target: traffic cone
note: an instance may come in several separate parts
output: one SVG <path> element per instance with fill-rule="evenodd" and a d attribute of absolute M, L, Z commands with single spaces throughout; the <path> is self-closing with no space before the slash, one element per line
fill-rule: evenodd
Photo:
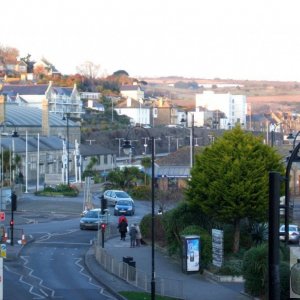
<path fill-rule="evenodd" d="M 2 239 L 4 243 L 6 243 L 8 238 L 8 234 L 5 232 L 3 239 Z"/>
<path fill-rule="evenodd" d="M 22 234 L 22 237 L 21 244 L 24 245 L 26 244 L 25 234 Z"/>

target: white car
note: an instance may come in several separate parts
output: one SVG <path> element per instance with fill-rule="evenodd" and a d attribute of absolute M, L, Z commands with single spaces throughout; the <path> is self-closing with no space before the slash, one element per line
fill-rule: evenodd
<path fill-rule="evenodd" d="M 300 235 L 299 229 L 298 225 L 292 224 L 290 224 L 289 227 L 289 242 L 298 243 L 299 243 Z M 285 225 L 282 225 L 280 228 L 280 233 L 284 233 L 285 231 Z M 285 240 L 285 236 L 284 235 L 280 235 L 280 240 Z"/>
<path fill-rule="evenodd" d="M 133 199 L 125 192 L 121 190 L 106 190 L 103 195 L 105 196 L 103 197 L 107 200 L 107 204 L 110 205 L 115 206 L 118 201 L 121 200 L 128 200 L 133 202 Z"/>

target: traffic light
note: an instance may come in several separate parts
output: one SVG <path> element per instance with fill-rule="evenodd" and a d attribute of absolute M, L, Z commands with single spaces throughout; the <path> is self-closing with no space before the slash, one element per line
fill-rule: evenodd
<path fill-rule="evenodd" d="M 105 223 L 101 223 L 101 231 L 104 232 L 106 228 L 106 224 Z"/>
<path fill-rule="evenodd" d="M 11 220 L 10 222 L 10 226 L 14 226 L 14 220 Z"/>
<path fill-rule="evenodd" d="M 14 191 L 13 193 L 12 191 L 11 198 L 11 209 L 12 211 L 16 211 L 17 209 L 17 196 Z"/>
<path fill-rule="evenodd" d="M 107 198 L 106 200 L 102 194 L 101 199 L 101 213 L 104 214 L 106 209 L 107 209 Z"/>

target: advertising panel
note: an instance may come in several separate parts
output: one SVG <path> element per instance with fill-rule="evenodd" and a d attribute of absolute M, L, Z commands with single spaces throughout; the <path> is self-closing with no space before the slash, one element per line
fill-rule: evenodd
<path fill-rule="evenodd" d="M 223 263 L 224 250 L 223 237 L 223 231 L 221 230 L 216 229 L 212 229 L 212 253 L 213 265 L 218 266 L 216 267 L 221 267 Z"/>
<path fill-rule="evenodd" d="M 197 238 L 187 238 L 186 241 L 186 248 L 187 252 L 186 259 L 186 263 L 187 269 L 186 267 L 187 272 L 195 272 L 199 271 L 200 263 L 200 242 L 199 237 L 195 237 Z"/>

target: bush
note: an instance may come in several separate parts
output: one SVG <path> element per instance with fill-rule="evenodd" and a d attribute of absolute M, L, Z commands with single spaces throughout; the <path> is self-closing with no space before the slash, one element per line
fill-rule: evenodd
<path fill-rule="evenodd" d="M 163 247 L 167 246 L 166 245 L 166 236 L 165 229 L 164 229 L 162 221 L 163 215 L 155 215 L 154 221 L 155 235 L 155 239 L 156 243 Z M 140 227 L 142 235 L 143 238 L 146 239 L 150 240 L 152 236 L 151 231 L 152 216 L 153 215 L 149 214 L 143 217 L 140 223 Z"/>
<path fill-rule="evenodd" d="M 226 259 L 223 265 L 218 271 L 217 273 L 220 275 L 226 275 L 237 276 L 241 276 L 243 273 L 243 261 L 240 259 L 236 259 L 232 258 L 234 259 Z"/>
<path fill-rule="evenodd" d="M 204 229 L 199 226 L 194 225 L 186 227 L 182 232 L 181 230 L 181 235 L 199 235 L 200 237 L 200 258 L 201 256 L 200 265 L 200 270 L 202 270 L 208 266 L 211 263 L 212 259 L 212 239 L 209 233 Z"/>
<path fill-rule="evenodd" d="M 280 299 L 282 300 L 286 300 L 290 299 L 290 267 L 289 263 L 285 262 L 281 262 L 280 265 Z M 286 248 L 288 248 L 287 246 Z"/>
<path fill-rule="evenodd" d="M 69 197 L 74 197 L 78 196 L 79 192 L 78 188 L 76 186 L 72 185 L 69 186 L 65 184 L 60 184 L 55 187 L 53 187 L 49 186 L 45 187 L 43 191 L 39 191 L 35 192 L 35 195 L 48 196 L 57 196 L 61 195 Z"/>
<path fill-rule="evenodd" d="M 245 291 L 253 296 L 260 296 L 265 294 L 266 288 L 266 282 L 268 266 L 267 257 L 268 252 L 268 248 L 266 244 L 262 244 L 250 249 L 245 253 L 243 261 L 243 274 L 245 281 Z"/>
<path fill-rule="evenodd" d="M 131 196 L 135 199 L 146 200 L 150 200 L 151 198 L 151 188 L 148 186 L 134 186 L 130 191 Z"/>

